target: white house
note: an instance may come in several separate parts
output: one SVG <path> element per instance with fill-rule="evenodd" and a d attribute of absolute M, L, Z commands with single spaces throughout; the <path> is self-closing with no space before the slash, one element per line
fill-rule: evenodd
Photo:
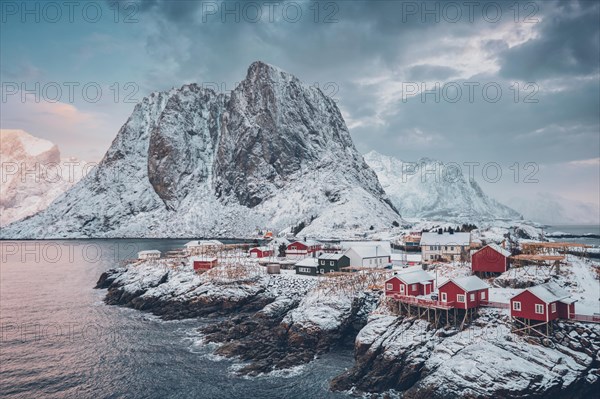
<path fill-rule="evenodd" d="M 161 252 L 158 250 L 144 250 L 146 251 L 142 251 L 138 252 L 138 259 L 144 259 L 142 260 L 153 259 L 159 259 L 161 256 Z"/>
<path fill-rule="evenodd" d="M 438 261 L 461 261 L 461 256 L 469 253 L 471 238 L 470 233 L 444 233 L 430 232 L 428 233 L 423 233 L 420 241 L 423 261 L 427 262 Z"/>
<path fill-rule="evenodd" d="M 358 246 L 354 246 L 348 249 L 345 254 L 350 260 L 350 267 L 361 267 L 384 268 L 391 265 L 391 253 L 384 247 L 379 245 L 371 246 L 364 246 L 360 245 Z"/>

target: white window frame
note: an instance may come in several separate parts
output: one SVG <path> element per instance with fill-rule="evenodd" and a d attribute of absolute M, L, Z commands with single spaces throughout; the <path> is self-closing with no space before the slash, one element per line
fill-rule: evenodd
<path fill-rule="evenodd" d="M 545 314 L 545 313 L 544 309 L 545 305 L 539 304 L 535 304 L 535 314 Z M 542 311 L 537 311 L 540 310 Z"/>
<path fill-rule="evenodd" d="M 463 294 L 457 294 L 457 302 L 461 303 L 465 303 L 466 299 L 465 295 Z M 462 301 L 461 299 L 462 297 Z"/>
<path fill-rule="evenodd" d="M 412 284 L 412 289 L 413 291 L 417 289 L 417 284 Z"/>
<path fill-rule="evenodd" d="M 404 284 L 400 284 L 400 292 L 403 293 L 405 292 L 405 286 Z"/>
<path fill-rule="evenodd" d="M 475 293 L 471 293 L 470 296 L 470 300 L 471 302 L 475 301 Z"/>
<path fill-rule="evenodd" d="M 387 283 L 386 286 L 386 290 L 391 291 L 393 290 L 393 284 L 391 283 Z"/>
<path fill-rule="evenodd" d="M 487 299 L 486 298 L 486 294 L 485 291 L 481 291 L 480 295 L 480 299 L 483 300 Z"/>
<path fill-rule="evenodd" d="M 441 295 L 441 301 L 443 302 L 447 302 L 447 294 L 446 292 L 442 292 Z"/>
<path fill-rule="evenodd" d="M 325 261 L 323 259 L 320 263 L 321 265 L 325 265 Z"/>
<path fill-rule="evenodd" d="M 335 262 L 334 261 L 330 261 L 330 266 L 334 266 Z"/>
<path fill-rule="evenodd" d="M 325 270 L 321 268 L 320 271 L 321 274 L 325 274 Z"/>
<path fill-rule="evenodd" d="M 551 311 L 552 313 L 556 313 L 557 309 L 557 307 L 556 302 L 555 302 L 551 304 Z"/>
<path fill-rule="evenodd" d="M 513 301 L 512 308 L 512 310 L 517 311 L 521 311 L 521 302 L 519 301 Z"/>

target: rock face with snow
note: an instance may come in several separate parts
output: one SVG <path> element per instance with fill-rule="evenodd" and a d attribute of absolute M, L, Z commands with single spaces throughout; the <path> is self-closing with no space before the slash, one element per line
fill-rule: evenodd
<path fill-rule="evenodd" d="M 465 177 L 461 170 L 452 166 L 445 165 L 439 161 L 423 158 L 419 162 L 409 163 L 372 151 L 365 155 L 365 160 L 378 176 L 379 180 L 395 206 L 405 217 L 412 217 L 439 220 L 454 220 L 464 222 L 499 219 L 510 219 L 514 220 L 522 218 L 519 213 L 487 196 L 476 182 Z"/>
<path fill-rule="evenodd" d="M 340 230 L 348 232 L 391 226 L 393 222 L 402 220 L 386 196 L 375 175 L 354 147 L 342 116 L 335 103 L 318 89 L 303 85 L 296 77 L 264 63 L 256 62 L 249 67 L 247 76 L 230 95 L 220 94 L 193 84 L 166 92 L 154 93 L 138 104 L 96 169 L 45 211 L 25 221 L 10 226 L 1 233 L 4 238 L 93 237 L 135 237 L 240 236 L 251 232 L 258 226 L 282 229 L 304 222 L 308 226 L 302 234 L 331 235 Z"/>
<path fill-rule="evenodd" d="M 37 138 L 21 130 L 1 129 L 0 134 L 0 153 L 2 174 L 0 184 L 0 227 L 34 214 L 44 209 L 54 200 L 81 178 L 84 163 L 75 159 L 61 160 L 60 152 L 57 146 L 49 141 Z"/>
<path fill-rule="evenodd" d="M 332 381 L 332 388 L 336 390 L 356 389 L 365 392 L 403 391 L 402 397 L 407 399 L 426 398 L 525 398 L 529 397 L 584 398 L 593 396 L 600 384 L 598 348 L 599 343 L 598 328 L 577 327 L 584 337 L 593 337 L 593 343 L 588 340 L 571 344 L 573 339 L 563 337 L 576 327 L 557 326 L 558 333 L 549 339 L 530 338 L 511 335 L 507 316 L 488 309 L 467 330 L 435 329 L 425 320 L 381 314 L 372 316 L 369 322 L 358 334 L 355 346 L 356 363 L 352 368 Z"/>

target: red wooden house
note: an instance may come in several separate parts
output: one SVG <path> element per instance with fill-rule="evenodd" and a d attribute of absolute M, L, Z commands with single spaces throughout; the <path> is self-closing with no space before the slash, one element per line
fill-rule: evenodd
<path fill-rule="evenodd" d="M 286 252 L 286 256 L 290 258 L 302 258 L 310 256 L 318 251 L 322 250 L 322 245 L 315 241 L 309 241 L 297 241 L 290 243 L 287 247 Z"/>
<path fill-rule="evenodd" d="M 213 268 L 218 265 L 218 261 L 216 257 L 201 257 L 197 256 L 199 257 L 192 257 L 191 256 L 190 261 L 194 270 L 197 271 L 205 271 Z"/>
<path fill-rule="evenodd" d="M 508 270 L 509 264 L 509 258 L 511 254 L 509 251 L 496 244 L 489 244 L 482 248 L 472 254 L 472 272 L 497 273 L 502 273 Z"/>
<path fill-rule="evenodd" d="M 552 282 L 528 288 L 510 299 L 511 307 L 511 317 L 515 317 L 532 320 L 547 322 L 560 318 L 568 319 L 573 317 L 575 313 L 575 301 L 568 292 Z"/>
<path fill-rule="evenodd" d="M 269 257 L 273 256 L 274 252 L 273 249 L 267 246 L 264 246 L 260 247 L 255 247 L 250 249 L 249 252 L 250 256 L 256 258 L 260 258 Z"/>
<path fill-rule="evenodd" d="M 434 277 L 422 270 L 417 270 L 395 275 L 385 282 L 385 292 L 386 296 L 400 295 L 405 296 L 413 296 L 428 295 L 432 293 Z"/>
<path fill-rule="evenodd" d="M 454 303 L 454 307 L 461 309 L 467 309 L 476 308 L 480 306 L 481 301 L 489 301 L 489 285 L 475 275 L 449 280 L 439 286 L 439 300 L 442 302 Z"/>

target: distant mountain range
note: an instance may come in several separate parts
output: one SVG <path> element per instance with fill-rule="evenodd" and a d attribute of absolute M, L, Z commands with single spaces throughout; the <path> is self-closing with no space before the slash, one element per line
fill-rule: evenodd
<path fill-rule="evenodd" d="M 456 169 L 449 169 L 444 173 L 444 164 L 440 161 L 424 158 L 414 162 L 404 162 L 398 159 L 372 151 L 364 156 L 365 160 L 377 175 L 380 182 L 394 205 L 404 217 L 451 221 L 473 222 L 485 220 L 500 219 L 520 219 L 521 215 L 516 211 L 502 204 L 486 195 L 477 183 L 466 178 L 462 172 L 458 173 Z"/>

